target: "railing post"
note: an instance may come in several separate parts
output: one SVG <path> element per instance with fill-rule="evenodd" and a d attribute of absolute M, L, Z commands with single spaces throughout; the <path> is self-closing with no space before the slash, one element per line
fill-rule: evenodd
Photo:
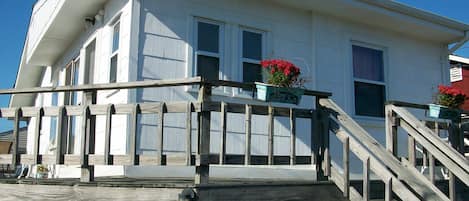
<path fill-rule="evenodd" d="M 397 132 L 399 124 L 399 120 L 396 116 L 392 109 L 393 105 L 387 105 L 385 106 L 386 120 L 385 118 L 386 136 L 386 146 L 387 150 L 393 154 L 394 156 L 398 156 L 397 149 Z"/>
<path fill-rule="evenodd" d="M 349 162 L 349 158 L 350 142 L 349 137 L 346 137 L 346 138 L 343 144 L 343 161 L 344 177 L 343 175 L 344 182 L 344 187 L 343 193 L 344 197 L 349 198 L 350 196 L 349 187 L 350 181 L 350 174 L 349 167 L 350 163 Z"/>
<path fill-rule="evenodd" d="M 295 111 L 292 107 L 290 110 L 290 165 L 295 165 L 296 163 L 296 116 Z"/>
<path fill-rule="evenodd" d="M 80 182 L 88 182 L 93 181 L 94 177 L 94 168 L 90 166 L 89 165 L 89 159 L 88 154 L 89 156 L 88 146 L 90 134 L 90 120 L 91 118 L 89 106 L 85 106 L 83 112 L 82 118 L 81 133 L 81 138 L 80 155 L 81 173 Z"/>
<path fill-rule="evenodd" d="M 158 157 L 157 165 L 162 165 L 163 163 L 164 147 L 163 143 L 164 139 L 164 114 L 166 111 L 166 105 L 163 101 L 160 106 L 160 111 L 158 115 L 158 122 L 157 141 L 157 159 Z"/>
<path fill-rule="evenodd" d="M 22 112 L 21 108 L 17 108 L 15 111 L 13 137 L 12 152 L 11 150 L 12 157 L 12 161 L 11 163 L 13 168 L 16 168 L 20 161 L 20 155 L 18 152 L 19 143 L 20 125 L 20 121 L 22 116 Z"/>
<path fill-rule="evenodd" d="M 104 157 L 105 164 L 108 165 L 112 165 L 113 163 L 113 157 L 110 152 L 111 148 L 111 141 L 112 121 L 112 116 L 115 112 L 115 109 L 113 104 L 109 104 L 106 110 L 106 119 L 105 138 Z"/>
<path fill-rule="evenodd" d="M 416 141 L 414 137 L 412 137 L 409 133 L 408 138 L 408 159 L 410 163 L 414 168 L 416 165 Z"/>
<path fill-rule="evenodd" d="M 363 200 L 365 201 L 369 201 L 370 199 L 370 157 L 367 157 L 363 162 Z"/>
<path fill-rule="evenodd" d="M 461 153 L 464 154 L 465 150 L 464 149 L 464 135 L 462 129 L 461 119 L 459 118 L 457 119 L 453 119 L 451 122 L 449 129 L 449 140 L 451 144 L 451 146 Z"/>
<path fill-rule="evenodd" d="M 270 105 L 269 104 L 268 111 L 268 165 L 274 165 L 274 118 L 275 114 L 274 107 Z"/>
<path fill-rule="evenodd" d="M 188 102 L 186 110 L 186 165 L 189 166 L 191 165 L 192 151 L 192 111 L 193 107 L 191 102 Z"/>
<path fill-rule="evenodd" d="M 221 139 L 220 145 L 219 164 L 222 165 L 225 163 L 226 147 L 226 132 L 227 124 L 226 126 L 227 114 L 227 104 L 224 102 L 222 102 L 220 107 L 220 114 L 221 130 L 220 135 L 221 135 L 220 139 Z"/>
<path fill-rule="evenodd" d="M 40 139 L 41 135 L 40 133 L 42 129 L 42 120 L 44 115 L 44 111 L 42 107 L 41 107 L 38 112 L 36 116 L 36 120 L 34 136 L 33 154 L 34 158 L 33 160 L 33 164 L 40 164 L 41 162 L 41 158 L 39 153 L 40 147 Z"/>
<path fill-rule="evenodd" d="M 89 160 L 89 154 L 94 154 L 95 150 L 95 132 L 96 116 L 91 115 L 90 111 L 89 106 L 90 105 L 96 104 L 97 98 L 97 90 L 93 90 L 89 91 L 84 91 L 84 99 L 83 101 L 84 109 L 82 117 L 81 148 L 81 173 L 80 182 L 90 182 L 94 180 L 94 166 L 91 166 L 88 164 Z"/>
<path fill-rule="evenodd" d="M 135 104 L 132 109 L 130 123 L 130 138 L 129 136 L 130 144 L 129 151 L 131 163 L 133 165 L 138 165 L 139 163 L 139 156 L 137 152 L 137 140 L 138 134 L 137 136 L 138 126 L 138 116 L 140 112 L 140 109 L 139 104 Z M 162 151 L 158 149 L 159 153 L 162 153 Z M 159 125 L 157 126 L 161 126 L 163 125 Z"/>
<path fill-rule="evenodd" d="M 66 145 L 66 138 L 67 130 L 65 125 L 67 124 L 67 117 L 65 111 L 65 106 L 60 106 L 59 109 L 57 117 L 57 123 L 58 131 L 56 143 L 56 164 L 63 164 L 64 162 L 64 157 Z"/>
<path fill-rule="evenodd" d="M 316 103 L 317 117 L 315 118 L 316 122 L 314 122 L 315 132 L 316 137 L 314 139 L 315 143 L 314 147 L 316 154 L 316 161 L 317 180 L 322 181 L 327 180 L 327 178 L 330 174 L 330 166 L 329 143 L 329 121 L 328 114 L 327 110 L 320 105 L 319 100 L 325 97 L 316 97 Z"/>
<path fill-rule="evenodd" d="M 246 104 L 245 107 L 245 160 L 244 164 L 246 165 L 250 165 L 251 163 L 251 130 L 252 112 L 252 108 L 250 105 Z"/>
<path fill-rule="evenodd" d="M 209 183 L 209 169 L 210 147 L 210 130 L 211 112 L 208 110 L 206 105 L 210 102 L 211 98 L 211 85 L 204 82 L 202 82 L 199 91 L 198 101 L 201 103 L 201 110 L 198 114 L 198 143 L 195 178 L 195 183 L 196 185 Z"/>

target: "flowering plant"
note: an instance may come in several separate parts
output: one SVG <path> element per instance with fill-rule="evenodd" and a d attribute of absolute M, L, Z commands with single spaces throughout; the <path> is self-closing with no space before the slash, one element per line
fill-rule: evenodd
<path fill-rule="evenodd" d="M 285 60 L 277 59 L 271 60 L 265 60 L 261 61 L 261 66 L 266 69 L 269 74 L 267 82 L 270 84 L 282 87 L 302 87 L 304 83 L 303 79 L 299 79 L 300 73 L 301 75 L 300 69 L 290 62 Z"/>
<path fill-rule="evenodd" d="M 37 168 L 37 172 L 40 173 L 45 173 L 49 171 L 48 168 L 43 165 L 38 165 Z"/>
<path fill-rule="evenodd" d="M 449 86 L 439 85 L 438 88 L 439 91 L 437 95 L 437 103 L 444 106 L 455 109 L 459 108 L 468 98 L 468 96 L 464 92 L 459 89 Z"/>

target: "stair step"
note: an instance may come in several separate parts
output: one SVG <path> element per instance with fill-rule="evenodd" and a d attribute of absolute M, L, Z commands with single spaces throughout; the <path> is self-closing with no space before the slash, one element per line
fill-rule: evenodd
<path fill-rule="evenodd" d="M 257 200 L 268 200 L 279 201 L 283 200 L 296 201 L 348 201 L 343 197 L 342 193 L 333 182 L 319 182 L 318 183 L 303 185 L 304 184 L 294 185 L 263 185 L 255 186 L 237 185 L 233 186 L 227 185 L 223 185 L 200 187 L 196 189 L 199 194 L 201 200 L 238 200 L 242 201 Z"/>

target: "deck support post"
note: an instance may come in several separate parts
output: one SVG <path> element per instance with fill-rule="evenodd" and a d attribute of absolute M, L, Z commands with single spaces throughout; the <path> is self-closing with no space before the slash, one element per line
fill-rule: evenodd
<path fill-rule="evenodd" d="M 324 97 L 316 97 L 316 116 L 313 120 L 314 130 L 315 132 L 313 137 L 312 135 L 313 142 L 312 146 L 314 151 L 315 158 L 315 162 L 317 174 L 317 181 L 323 181 L 327 180 L 330 173 L 330 166 L 329 143 L 329 120 L 328 116 L 329 114 L 325 108 L 320 105 L 319 100 Z"/>
<path fill-rule="evenodd" d="M 463 155 L 464 155 L 465 151 L 464 140 L 464 132 L 462 128 L 462 122 L 460 117 L 457 118 L 452 120 L 448 129 L 449 133 L 449 141 L 452 147 L 456 150 Z M 451 201 L 456 200 L 457 200 L 458 194 L 459 192 L 463 191 L 462 186 L 465 184 L 462 184 L 456 176 L 451 172 L 449 172 L 449 197 Z"/>
<path fill-rule="evenodd" d="M 12 161 L 11 163 L 13 168 L 16 168 L 20 163 L 20 155 L 18 150 L 19 146 L 19 141 L 20 127 L 20 123 L 22 115 L 22 111 L 21 108 L 16 108 L 15 111 L 14 123 L 13 134 L 13 141 L 11 155 L 12 153 Z"/>
<path fill-rule="evenodd" d="M 90 114 L 89 104 L 90 105 L 96 104 L 97 100 L 97 90 L 92 90 L 90 91 L 85 91 L 84 96 L 84 109 L 82 118 L 81 147 L 81 155 L 80 159 L 81 163 L 81 173 L 80 182 L 89 182 L 94 181 L 94 166 L 88 165 L 89 159 L 89 154 L 94 154 L 95 150 L 95 131 L 96 117 Z"/>
<path fill-rule="evenodd" d="M 198 100 L 201 104 L 201 110 L 198 114 L 198 144 L 196 164 L 195 171 L 195 181 L 194 181 L 196 185 L 205 184 L 209 184 L 209 170 L 210 148 L 210 132 L 211 112 L 206 108 L 211 99 L 211 85 L 203 82 L 200 87 L 199 91 Z"/>
<path fill-rule="evenodd" d="M 385 108 L 385 112 L 386 120 L 385 118 L 386 136 L 386 149 L 390 152 L 395 156 L 398 156 L 397 145 L 397 135 L 399 123 L 399 120 L 396 115 L 393 111 L 393 105 L 386 105 Z"/>

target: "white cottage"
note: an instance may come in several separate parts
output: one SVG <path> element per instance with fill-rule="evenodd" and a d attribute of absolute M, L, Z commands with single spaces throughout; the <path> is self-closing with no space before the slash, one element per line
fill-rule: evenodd
<path fill-rule="evenodd" d="M 375 137 L 379 141 L 384 143 L 384 101 L 397 100 L 420 103 L 430 103 L 437 84 L 449 83 L 448 44 L 467 42 L 469 25 L 388 0 L 373 1 L 369 0 L 286 0 L 171 0 L 38 0 L 34 7 L 17 77 L 15 88 L 44 87 L 91 84 L 120 83 L 135 81 L 191 78 L 199 75 L 207 78 L 243 82 L 261 81 L 265 79 L 260 70 L 260 60 L 278 58 L 289 60 L 301 68 L 302 76 L 309 80 L 304 87 L 314 90 L 331 92 L 333 100 Z M 97 104 L 143 103 L 169 101 L 197 101 L 197 89 L 189 86 L 168 88 L 132 90 L 127 89 L 99 91 L 96 100 Z M 11 99 L 11 107 L 24 106 L 45 106 L 82 105 L 90 100 L 80 92 L 61 93 L 33 95 L 14 95 Z M 186 119 L 183 115 L 175 114 L 165 119 L 164 153 L 184 152 Z M 158 139 L 154 135 L 158 128 L 156 116 L 142 114 L 138 121 L 138 153 L 152 154 L 157 152 Z M 111 154 L 124 154 L 129 152 L 130 118 L 125 115 L 113 115 Z M 228 125 L 226 152 L 236 160 L 236 156 L 244 154 L 244 115 L 232 115 L 230 122 L 240 122 Z M 213 90 L 214 99 L 238 103 L 253 103 L 266 104 L 253 99 L 250 91 L 227 87 L 219 87 Z M 256 149 L 252 149 L 252 155 L 267 155 L 267 118 L 254 116 L 256 122 L 252 126 L 252 143 L 258 145 Z M 274 154 L 289 156 L 289 129 L 286 119 L 279 118 L 275 120 Z M 57 117 L 45 117 L 42 121 L 40 153 L 52 152 L 57 134 Z M 69 120 L 67 131 L 67 154 L 78 154 L 80 150 L 80 117 L 74 117 Z M 310 131 L 297 133 L 296 154 L 300 156 L 310 156 L 311 136 Z M 114 166 L 112 170 L 96 168 L 96 175 L 152 175 L 147 172 L 136 172 L 130 167 Z M 96 153 L 104 152 L 105 117 L 96 117 Z M 219 122 L 212 125 L 212 153 L 219 153 Z M 33 153 L 36 118 L 29 121 L 28 153 Z M 81 170 L 63 167 L 54 174 L 59 177 L 79 177 Z M 341 155 L 338 142 L 331 141 L 333 159 Z M 298 106 L 272 103 L 279 106 L 292 107 L 310 106 L 313 102 L 306 97 Z M 307 130 L 309 124 L 298 122 L 298 130 Z M 217 114 L 211 118 L 214 123 L 220 121 Z M 402 141 L 399 146 L 405 146 L 407 141 Z M 193 151 L 197 145 L 192 142 Z"/>

